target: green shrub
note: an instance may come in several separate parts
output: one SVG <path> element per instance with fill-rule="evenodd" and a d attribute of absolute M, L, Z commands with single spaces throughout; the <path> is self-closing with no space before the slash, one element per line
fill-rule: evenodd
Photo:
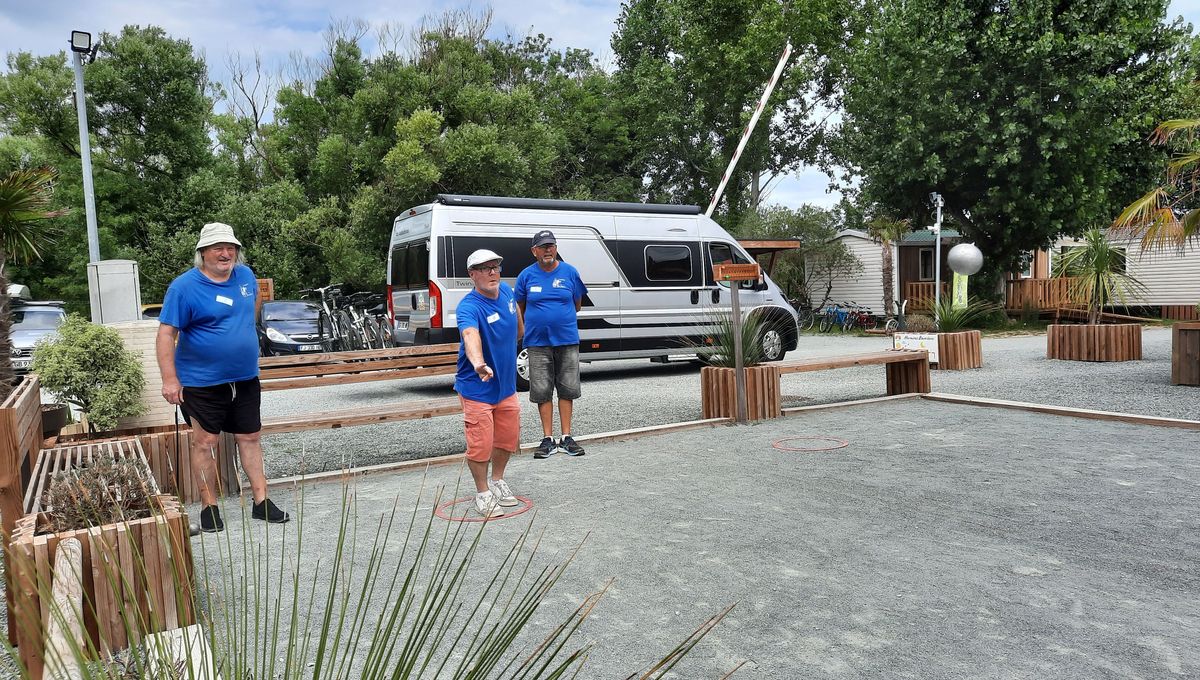
<path fill-rule="evenodd" d="M 144 412 L 141 396 L 144 388 L 144 378 L 140 361 L 134 353 L 126 350 L 120 337 L 115 330 L 89 322 L 80 316 L 73 314 L 60 326 L 55 339 L 40 341 L 35 351 L 32 370 L 39 375 L 41 386 L 64 403 L 74 404 L 87 413 L 91 432 L 110 430 L 116 427 L 118 418 L 136 416 Z"/>
<path fill-rule="evenodd" d="M 985 325 L 985 320 L 995 312 L 1002 311 L 998 304 L 977 299 L 972 299 L 965 307 L 955 307 L 952 297 L 943 297 L 935 307 L 934 312 L 935 324 L 938 332 L 949 333 L 969 329 L 978 328 Z"/>

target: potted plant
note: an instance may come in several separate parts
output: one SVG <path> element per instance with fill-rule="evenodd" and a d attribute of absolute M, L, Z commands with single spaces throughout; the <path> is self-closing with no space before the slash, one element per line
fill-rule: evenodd
<path fill-rule="evenodd" d="M 1048 326 L 1047 358 L 1082 361 L 1124 361 L 1142 359 L 1141 324 L 1120 324 L 1100 325 L 1104 308 L 1115 303 L 1126 306 L 1143 295 L 1146 287 L 1125 271 L 1125 250 L 1113 246 L 1102 231 L 1093 228 L 1084 235 L 1083 246 L 1070 249 L 1054 263 L 1054 276 L 1068 278 L 1067 295 L 1069 302 L 1087 309 L 1086 324 L 1052 324 Z"/>
<path fill-rule="evenodd" d="M 696 347 L 697 354 L 707 365 L 701 369 L 702 418 L 732 418 L 737 416 L 737 404 L 735 366 L 738 348 L 735 339 L 739 333 L 742 364 L 745 372 L 748 420 L 758 420 L 778 417 L 781 413 L 780 382 L 773 367 L 761 365 L 766 359 L 760 338 L 772 331 L 771 322 L 758 315 L 748 315 L 741 324 L 734 324 L 732 313 L 715 313 L 712 318 L 712 334 L 706 337 L 704 346 Z"/>
<path fill-rule="evenodd" d="M 59 327 L 57 337 L 41 342 L 35 351 L 32 370 L 38 374 L 43 388 L 65 403 L 79 407 L 86 416 L 89 434 L 114 430 L 119 418 L 139 415 L 144 409 L 140 398 L 145 382 L 140 362 L 134 354 L 125 349 L 120 337 L 113 329 L 91 323 L 74 313 Z"/>
<path fill-rule="evenodd" d="M 15 631 L 22 658 L 36 666 L 48 623 L 41 615 L 54 584 L 51 557 L 59 543 L 73 538 L 81 543 L 83 580 L 83 628 L 91 633 L 84 646 L 90 656 L 107 655 L 141 639 L 147 633 L 190 625 L 194 622 L 193 571 L 187 516 L 176 497 L 159 495 L 143 459 L 100 455 L 85 463 L 63 457 L 64 468 L 52 474 L 46 491 L 34 506 L 34 512 L 17 521 L 9 553 L 9 562 L 20 597 L 14 602 Z"/>
<path fill-rule="evenodd" d="M 932 308 L 933 316 L 913 315 L 907 319 L 908 332 L 895 333 L 892 345 L 898 349 L 930 349 L 930 363 L 943 370 L 962 370 L 982 367 L 982 355 L 981 332 L 973 328 L 1000 308 L 997 304 L 976 299 L 969 301 L 967 305 L 955 307 L 951 297 L 942 297 Z"/>

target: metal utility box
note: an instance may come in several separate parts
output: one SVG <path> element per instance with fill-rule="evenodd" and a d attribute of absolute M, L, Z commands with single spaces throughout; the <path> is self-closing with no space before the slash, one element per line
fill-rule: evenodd
<path fill-rule="evenodd" d="M 140 281 L 138 263 L 132 260 L 104 260 L 88 264 L 88 277 L 92 322 L 103 324 L 140 320 L 141 310 Z"/>

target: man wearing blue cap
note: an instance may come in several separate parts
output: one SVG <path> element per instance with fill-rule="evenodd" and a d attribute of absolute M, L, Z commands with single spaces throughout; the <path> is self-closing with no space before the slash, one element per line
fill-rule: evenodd
<path fill-rule="evenodd" d="M 534 454 L 534 458 L 543 459 L 560 451 L 572 456 L 582 456 L 586 451 L 572 438 L 573 401 L 581 395 L 579 365 L 579 339 L 577 315 L 587 290 L 576 268 L 558 259 L 556 236 L 549 230 L 541 230 L 534 235 L 531 247 L 536 261 L 519 274 L 514 292 L 525 322 L 523 346 L 528 350 L 529 363 L 530 401 L 537 404 L 544 437 Z M 553 414 L 552 397 L 557 391 L 562 438 L 556 444 L 552 436 Z"/>

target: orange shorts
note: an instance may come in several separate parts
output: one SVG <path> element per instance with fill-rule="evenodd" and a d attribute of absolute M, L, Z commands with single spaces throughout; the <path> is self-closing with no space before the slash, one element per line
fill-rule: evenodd
<path fill-rule="evenodd" d="M 520 425 L 520 405 L 515 393 L 496 404 L 492 404 L 470 400 L 460 397 L 463 409 L 467 447 L 466 455 L 469 460 L 479 462 L 489 462 L 494 450 L 498 449 L 512 453 L 517 451 Z"/>

